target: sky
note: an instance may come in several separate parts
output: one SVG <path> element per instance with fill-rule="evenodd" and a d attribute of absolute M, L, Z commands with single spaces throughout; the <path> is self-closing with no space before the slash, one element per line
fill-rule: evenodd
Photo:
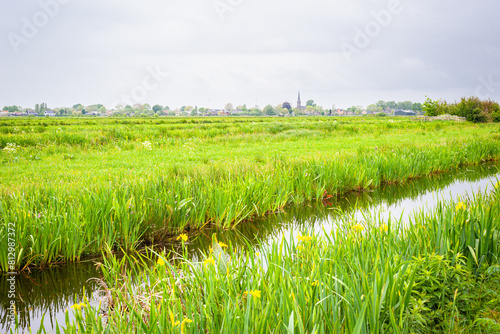
<path fill-rule="evenodd" d="M 366 106 L 379 100 L 423 102 L 426 97 L 454 102 L 465 95 L 500 101 L 500 1 L 371 0 L 182 0 L 100 0 L 3 0 L 0 5 L 0 105 L 17 105 L 33 108 L 35 104 L 45 102 L 52 108 L 82 104 L 86 105 L 101 103 L 111 109 L 118 105 L 141 103 L 158 104 L 175 108 L 185 105 L 222 109 L 226 103 L 250 107 L 281 104 L 286 101 L 295 106 L 299 89 L 303 105 L 309 98 L 325 108 L 345 108 L 355 105 Z"/>

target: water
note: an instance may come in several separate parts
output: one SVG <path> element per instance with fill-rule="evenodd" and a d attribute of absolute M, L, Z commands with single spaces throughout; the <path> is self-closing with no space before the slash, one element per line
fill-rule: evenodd
<path fill-rule="evenodd" d="M 218 231 L 214 229 L 206 229 L 191 236 L 187 248 L 195 261 L 201 252 L 207 252 L 212 240 L 212 234 L 216 234 L 219 241 L 238 247 L 246 247 L 247 243 L 253 247 L 308 230 L 319 232 L 323 230 L 329 231 L 337 225 L 346 214 L 350 214 L 354 219 L 362 221 L 367 212 L 378 214 L 385 219 L 392 218 L 407 220 L 413 211 L 423 209 L 431 209 L 436 206 L 438 200 L 456 200 L 467 193 L 471 194 L 478 191 L 492 190 L 494 184 L 500 177 L 500 165 L 492 163 L 458 169 L 452 172 L 409 181 L 395 185 L 386 185 L 371 191 L 348 194 L 340 198 L 334 198 L 319 202 L 287 207 L 283 211 L 239 225 L 235 229 L 227 231 Z M 16 277 L 17 308 L 20 326 L 23 331 L 30 329 L 35 333 L 43 320 L 46 330 L 55 328 L 56 323 L 64 326 L 65 310 L 75 303 L 83 300 L 84 295 L 90 300 L 95 300 L 98 288 L 96 282 L 89 279 L 100 278 L 100 273 L 92 260 L 83 263 L 57 266 L 48 269 L 25 272 Z M 6 322 L 8 300 L 6 292 L 8 289 L 7 276 L 1 276 L 0 281 L 0 333 L 7 333 Z M 180 251 L 182 246 L 174 240 L 155 248 Z"/>

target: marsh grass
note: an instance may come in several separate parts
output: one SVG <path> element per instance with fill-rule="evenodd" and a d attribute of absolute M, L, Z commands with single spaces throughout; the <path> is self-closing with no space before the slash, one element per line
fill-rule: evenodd
<path fill-rule="evenodd" d="M 208 225 L 228 229 L 248 219 L 276 211 L 291 203 L 300 203 L 332 195 L 393 183 L 448 170 L 459 166 L 498 158 L 500 151 L 498 143 L 498 129 L 491 125 L 453 124 L 422 124 L 404 120 L 381 120 L 366 118 L 346 121 L 325 118 L 278 120 L 274 118 L 249 119 L 133 120 L 110 119 L 86 121 L 73 119 L 1 121 L 0 148 L 15 143 L 16 152 L 1 151 L 0 160 L 4 163 L 0 189 L 0 239 L 5 238 L 8 224 L 15 223 L 17 241 L 15 266 L 20 269 L 30 266 L 45 266 L 55 262 L 76 261 L 87 255 L 98 254 L 108 246 L 114 249 L 132 250 L 142 243 L 153 243 L 185 231 L 200 229 Z M 7 254 L 0 248 L 0 270 L 7 271 Z M 429 133 L 423 140 L 419 134 L 423 129 Z"/>
<path fill-rule="evenodd" d="M 451 202 L 441 203 L 435 211 L 416 213 L 409 223 L 396 220 L 381 221 L 374 217 L 363 222 L 354 221 L 348 216 L 335 230 L 314 235 L 307 231 L 257 248 L 236 248 L 231 245 L 227 247 L 214 238 L 211 251 L 197 262 L 188 260 L 187 254 L 177 254 L 180 259 L 175 264 L 166 261 L 167 255 L 151 252 L 141 255 L 128 255 L 120 260 L 108 256 L 103 265 L 104 273 L 114 304 L 105 322 L 95 309 L 85 309 L 85 315 L 65 324 L 67 332 L 81 331 L 106 333 L 190 333 L 209 332 L 232 333 L 371 333 L 458 332 L 492 333 L 500 329 L 500 322 L 495 312 L 500 305 L 500 290 L 497 283 L 500 278 L 498 238 L 500 223 L 500 193 L 498 189 L 489 194 L 477 194 L 467 200 L 466 208 Z M 474 229 L 462 228 L 474 220 Z M 468 244 L 475 237 L 475 247 Z"/>

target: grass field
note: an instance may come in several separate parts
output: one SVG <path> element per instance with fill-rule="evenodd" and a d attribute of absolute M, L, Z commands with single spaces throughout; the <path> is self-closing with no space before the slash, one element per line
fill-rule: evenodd
<path fill-rule="evenodd" d="M 227 229 L 249 218 L 275 211 L 290 203 L 298 203 L 344 192 L 391 183 L 446 170 L 464 164 L 472 164 L 500 157 L 500 128 L 495 124 L 450 123 L 444 122 L 422 123 L 400 118 L 317 118 L 220 118 L 90 119 L 0 119 L 0 162 L 3 170 L 0 176 L 0 238 L 6 239 L 8 226 L 15 226 L 16 246 L 15 267 L 21 269 L 29 265 L 42 266 L 59 261 L 75 261 L 88 254 L 98 254 L 109 246 L 113 249 L 133 249 L 143 242 L 152 242 L 175 236 L 184 231 L 199 229 L 208 224 Z M 0 250 L 0 271 L 8 271 L 8 252 L 3 246 Z"/>

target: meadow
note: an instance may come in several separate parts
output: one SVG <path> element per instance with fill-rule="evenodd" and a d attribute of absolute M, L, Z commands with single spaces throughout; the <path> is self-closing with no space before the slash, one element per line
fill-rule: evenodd
<path fill-rule="evenodd" d="M 500 130 L 499 125 L 443 122 L 422 123 L 407 119 L 369 117 L 347 118 L 319 117 L 313 118 L 154 118 L 147 119 L 105 118 L 25 118 L 0 120 L 0 239 L 6 245 L 7 227 L 15 225 L 16 247 L 15 267 L 20 270 L 33 266 L 43 267 L 55 262 L 77 261 L 86 256 L 100 254 L 107 249 L 132 250 L 143 244 L 150 244 L 209 226 L 225 229 L 281 209 L 288 204 L 304 202 L 441 172 L 462 165 L 498 159 L 500 155 Z M 6 247 L 0 247 L 0 271 L 8 271 L 8 256 Z"/>

